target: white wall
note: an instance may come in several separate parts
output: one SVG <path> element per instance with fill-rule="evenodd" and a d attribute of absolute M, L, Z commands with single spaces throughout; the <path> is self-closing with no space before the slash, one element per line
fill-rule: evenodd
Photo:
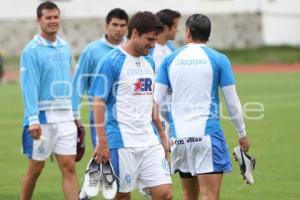
<path fill-rule="evenodd" d="M 140 10 L 149 10 L 155 12 L 161 9 L 166 8 L 176 9 L 177 10 L 184 14 L 188 14 L 197 12 L 210 13 L 214 14 L 219 13 L 246 12 L 254 12 L 257 8 L 259 0 L 63 0 L 59 1 L 55 1 L 62 10 L 63 17 L 93 17 L 98 16 L 102 17 L 106 15 L 107 12 L 113 8 L 118 7 L 125 9 L 130 14 Z M 35 10 L 37 6 L 42 0 L 0 0 L 0 18 L 35 18 Z"/>
<path fill-rule="evenodd" d="M 265 44 L 270 45 L 279 45 L 283 44 L 296 45 L 300 46 L 300 0 L 270 0 L 268 1 L 263 1 L 260 6 L 263 15 L 262 18 L 262 28 L 263 40 Z"/>
<path fill-rule="evenodd" d="M 262 17 L 261 27 L 262 33 L 262 44 L 272 45 L 283 44 L 287 44 L 300 45 L 300 0 L 59 0 L 61 1 L 56 1 L 62 11 L 62 18 L 88 18 L 92 17 L 97 18 L 103 18 L 111 8 L 119 7 L 124 9 L 130 14 L 132 14 L 139 10 L 149 10 L 155 12 L 164 8 L 171 8 L 179 11 L 184 15 L 188 15 L 194 13 L 204 13 L 210 15 L 224 14 L 241 13 L 261 13 Z M 37 5 L 42 1 L 40 0 L 0 0 L 0 21 L 9 20 L 7 21 L 18 20 L 34 20 Z M 0 30 L 2 32 L 6 30 Z"/>

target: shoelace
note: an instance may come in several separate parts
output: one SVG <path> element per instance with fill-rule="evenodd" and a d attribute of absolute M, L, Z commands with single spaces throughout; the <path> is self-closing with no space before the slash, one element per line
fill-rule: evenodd
<path fill-rule="evenodd" d="M 113 187 L 114 178 L 113 175 L 106 175 L 106 178 L 104 178 L 104 181 L 103 181 L 105 185 L 105 189 L 106 187 L 108 189 Z"/>
<path fill-rule="evenodd" d="M 95 187 L 100 180 L 100 172 L 96 171 L 94 172 L 89 172 L 90 174 L 89 184 L 91 187 Z"/>

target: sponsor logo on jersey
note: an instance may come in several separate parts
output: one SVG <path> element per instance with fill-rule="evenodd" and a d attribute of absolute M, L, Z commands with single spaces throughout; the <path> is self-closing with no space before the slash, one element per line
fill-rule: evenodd
<path fill-rule="evenodd" d="M 175 61 L 175 65 L 196 65 L 207 64 L 207 60 L 205 59 L 180 59 Z"/>
<path fill-rule="evenodd" d="M 134 84 L 134 89 L 133 96 L 144 95 L 152 95 L 152 79 L 150 78 L 139 78 Z"/>

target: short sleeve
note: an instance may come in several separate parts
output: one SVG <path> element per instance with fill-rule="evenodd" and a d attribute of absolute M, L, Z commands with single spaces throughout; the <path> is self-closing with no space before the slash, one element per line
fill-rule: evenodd
<path fill-rule="evenodd" d="M 221 56 L 220 63 L 220 86 L 222 87 L 235 84 L 235 81 L 232 69 L 231 64 L 229 60 L 226 56 L 222 54 Z"/>

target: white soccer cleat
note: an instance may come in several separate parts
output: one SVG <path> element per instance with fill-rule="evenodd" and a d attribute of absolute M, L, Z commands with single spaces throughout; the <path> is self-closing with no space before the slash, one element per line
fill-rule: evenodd
<path fill-rule="evenodd" d="M 88 200 L 88 197 L 84 189 L 85 188 L 82 188 L 79 194 L 79 200 Z"/>
<path fill-rule="evenodd" d="M 82 193 L 82 196 L 83 198 L 85 194 L 88 198 L 96 197 L 98 194 L 100 190 L 101 174 L 100 164 L 99 164 L 92 158 L 89 162 L 87 166 L 86 172 L 85 174 L 83 187 L 80 194 Z"/>
<path fill-rule="evenodd" d="M 244 152 L 243 152 L 239 146 L 238 146 L 234 148 L 233 153 L 234 156 L 236 161 L 238 161 L 240 167 L 241 173 L 246 181 L 246 183 L 250 184 L 254 184 L 254 179 L 252 173 L 255 167 L 256 161 L 252 157 L 248 155 Z"/>
<path fill-rule="evenodd" d="M 117 188 L 116 177 L 114 172 L 113 167 L 110 161 L 109 161 L 105 163 L 101 163 L 101 188 L 104 199 L 113 199 L 115 196 L 117 192 Z"/>

